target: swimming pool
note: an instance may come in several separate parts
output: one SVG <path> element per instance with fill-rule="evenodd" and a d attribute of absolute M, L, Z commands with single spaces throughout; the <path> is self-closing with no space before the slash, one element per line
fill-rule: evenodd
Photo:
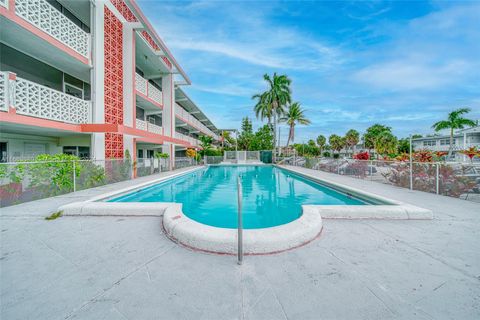
<path fill-rule="evenodd" d="M 253 229 L 266 228 L 286 224 L 300 217 L 302 213 L 302 205 L 365 205 L 369 203 L 340 192 L 304 178 L 289 171 L 271 166 L 212 166 L 138 190 L 134 192 L 109 200 L 109 202 L 171 202 L 182 203 L 182 211 L 188 217 L 198 222 L 215 227 L 226 228 L 237 228 L 237 177 L 241 175 L 243 190 L 243 225 L 245 229 Z"/>

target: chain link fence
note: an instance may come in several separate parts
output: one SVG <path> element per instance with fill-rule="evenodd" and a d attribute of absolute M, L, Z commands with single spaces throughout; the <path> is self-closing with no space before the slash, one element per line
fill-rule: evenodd
<path fill-rule="evenodd" d="M 410 189 L 415 190 L 460 198 L 473 201 L 480 202 L 480 164 L 476 163 L 452 163 L 438 162 L 434 163 L 372 160 L 336 159 L 295 157 L 295 159 L 291 158 L 282 163 L 326 172 L 349 176 L 354 178 L 363 179 Z"/>
<path fill-rule="evenodd" d="M 86 160 L 60 161 L 50 161 L 46 162 L 30 161 L 0 163 L 0 208 L 29 201 L 41 199 L 118 182 L 151 175 L 170 170 L 169 159 L 147 158 L 140 158 L 135 161 L 128 159 Z M 198 165 L 197 160 L 190 158 L 175 158 L 175 169 Z"/>

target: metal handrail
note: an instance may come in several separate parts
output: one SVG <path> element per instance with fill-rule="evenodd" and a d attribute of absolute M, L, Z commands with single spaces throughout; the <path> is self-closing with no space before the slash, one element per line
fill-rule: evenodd
<path fill-rule="evenodd" d="M 238 210 L 238 242 L 238 248 L 237 252 L 238 262 L 239 265 L 242 265 L 243 261 L 243 232 L 242 211 L 242 187 L 241 176 L 238 176 L 237 183 L 237 188 Z"/>

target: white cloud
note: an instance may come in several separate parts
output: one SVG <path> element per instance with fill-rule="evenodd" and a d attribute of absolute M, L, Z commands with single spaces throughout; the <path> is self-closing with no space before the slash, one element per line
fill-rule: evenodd
<path fill-rule="evenodd" d="M 376 87 L 393 91 L 402 90 L 429 89 L 437 89 L 447 85 L 456 83 L 469 68 L 469 64 L 464 61 L 452 61 L 440 66 L 431 65 L 417 61 L 401 60 L 403 61 L 394 61 L 372 65 L 353 74 L 353 79 Z"/>

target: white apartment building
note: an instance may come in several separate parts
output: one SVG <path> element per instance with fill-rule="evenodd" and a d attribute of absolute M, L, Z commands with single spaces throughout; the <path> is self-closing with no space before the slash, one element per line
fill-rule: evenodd
<path fill-rule="evenodd" d="M 75 154 L 81 157 L 98 159 L 123 158 L 127 149 L 132 156 L 142 158 L 151 157 L 157 151 L 169 153 L 172 166 L 176 155 L 180 155 L 187 148 L 198 148 L 200 135 L 208 135 L 219 141 L 218 129 L 187 95 L 182 87 L 190 84 L 190 80 L 136 3 L 131 0 L 0 0 L 0 155 L 3 162 L 30 158 L 43 153 L 64 153 Z"/>
<path fill-rule="evenodd" d="M 480 148 L 480 125 L 475 127 L 459 130 L 454 133 L 452 160 L 459 161 L 466 161 L 467 157 L 457 151 L 469 149 L 467 148 L 474 147 Z M 448 152 L 450 145 L 450 135 L 439 135 L 437 136 L 430 136 L 413 139 L 412 144 L 414 150 L 420 150 L 443 151 Z"/>

